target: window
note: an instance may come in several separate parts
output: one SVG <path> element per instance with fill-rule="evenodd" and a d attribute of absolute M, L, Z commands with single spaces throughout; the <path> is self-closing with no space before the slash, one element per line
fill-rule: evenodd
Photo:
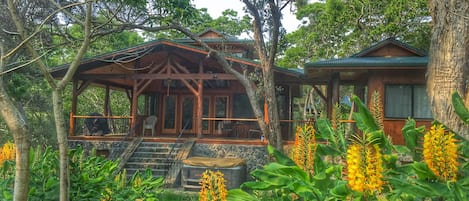
<path fill-rule="evenodd" d="M 429 100 L 426 91 L 425 85 L 385 85 L 385 117 L 392 118 L 407 118 L 409 117 L 413 118 L 428 119 L 433 118 L 430 109 Z"/>

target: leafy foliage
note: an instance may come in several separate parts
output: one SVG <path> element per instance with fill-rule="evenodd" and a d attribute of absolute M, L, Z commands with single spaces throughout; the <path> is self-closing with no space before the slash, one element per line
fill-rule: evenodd
<path fill-rule="evenodd" d="M 416 128 L 414 120 L 409 120 L 402 130 L 406 139 L 406 147 L 393 145 L 375 121 L 373 116 L 363 103 L 356 97 L 351 97 L 360 110 L 353 115 L 359 129 L 367 135 L 362 135 L 366 146 L 373 145 L 376 151 L 375 155 L 383 161 L 378 163 L 379 167 L 373 167 L 373 170 L 384 169 L 383 176 L 384 183 L 380 192 L 364 193 L 353 190 L 349 180 L 350 172 L 343 172 L 344 163 L 332 163 L 330 157 L 344 155 L 347 148 L 354 147 L 357 143 L 347 144 L 337 143 L 338 139 L 334 140 L 335 130 L 327 120 L 318 121 L 318 134 L 317 139 L 324 139 L 331 143 L 319 144 L 314 169 L 314 175 L 307 172 L 295 165 L 291 159 L 269 146 L 268 151 L 276 160 L 260 169 L 254 170 L 251 174 L 256 181 L 244 182 L 241 189 L 229 190 L 228 200 L 262 200 L 262 196 L 269 195 L 278 200 L 418 200 L 445 200 L 460 201 L 469 199 L 469 179 L 468 142 L 460 139 L 458 148 L 459 164 L 456 180 L 446 182 L 439 179 L 431 170 L 439 167 L 434 166 L 430 167 L 426 161 L 420 161 L 420 154 L 416 151 L 422 149 L 422 145 L 418 142 L 426 131 L 424 127 Z M 411 154 L 415 160 L 411 163 L 398 163 L 397 154 L 404 155 Z M 351 151 L 352 156 L 368 157 L 369 153 L 365 152 L 361 155 Z M 352 161 L 347 166 L 353 165 L 356 161 Z M 355 187 L 362 183 L 353 183 Z M 379 152 L 380 148 L 386 151 Z M 271 193 L 259 193 L 259 191 Z"/>
<path fill-rule="evenodd" d="M 70 151 L 71 199 L 74 200 L 134 200 L 138 199 L 153 200 L 158 200 L 158 195 L 162 192 L 161 187 L 163 183 L 163 178 L 153 178 L 150 171 L 147 171 L 143 174 L 137 172 L 129 181 L 125 172 L 120 173 L 116 176 L 113 175 L 118 166 L 118 161 L 107 160 L 103 157 L 92 153 L 88 156 L 82 148 Z M 58 179 L 59 166 L 58 153 L 49 147 L 45 149 L 38 148 L 30 151 L 31 171 L 35 174 L 31 174 L 29 197 L 30 201 L 41 200 L 58 200 L 59 192 L 59 177 Z M 8 160 L 0 169 L 0 200 L 12 200 L 14 176 L 14 162 Z"/>
<path fill-rule="evenodd" d="M 350 56 L 375 42 L 391 37 L 395 37 L 416 47 L 423 49 L 428 49 L 429 45 L 430 23 L 430 16 L 428 6 L 428 1 L 422 0 L 413 1 L 409 0 L 388 1 L 384 0 L 366 0 L 362 1 L 346 0 L 327 0 L 306 4 L 296 4 L 299 6 L 296 15 L 298 19 L 302 19 L 303 25 L 297 30 L 287 35 L 284 42 L 288 48 L 284 53 L 285 57 L 279 63 L 280 66 L 293 67 L 303 66 L 304 63 L 321 59 L 329 59 Z"/>

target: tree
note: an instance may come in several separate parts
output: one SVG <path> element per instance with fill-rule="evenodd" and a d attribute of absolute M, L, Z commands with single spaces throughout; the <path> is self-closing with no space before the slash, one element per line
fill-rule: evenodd
<path fill-rule="evenodd" d="M 80 61 L 89 45 L 91 38 L 90 36 L 91 32 L 91 15 L 92 7 L 90 2 L 86 2 L 86 13 L 84 21 L 82 25 L 84 26 L 84 37 L 80 47 L 75 56 L 74 60 L 70 66 L 69 70 L 62 80 L 56 83 L 47 71 L 47 66 L 41 57 L 37 50 L 29 40 L 29 36 L 25 29 L 25 26 L 19 16 L 17 8 L 13 0 L 8 0 L 8 8 L 13 22 L 20 37 L 23 41 L 23 43 L 30 57 L 34 59 L 37 65 L 42 72 L 52 89 L 52 97 L 58 144 L 59 148 L 60 166 L 60 171 L 59 175 L 60 181 L 60 200 L 65 201 L 69 200 L 69 184 L 68 151 L 67 135 L 64 118 L 62 112 L 62 100 L 61 98 L 62 92 L 66 85 L 71 79 L 74 72 L 77 68 Z M 25 154 L 29 154 L 29 151 L 26 151 Z"/>
<path fill-rule="evenodd" d="M 3 45 L 4 44 L 0 43 L 0 53 L 1 57 L 0 62 L 0 110 L 1 115 L 5 121 L 9 129 L 13 134 L 16 147 L 16 156 L 15 160 L 16 164 L 15 178 L 14 189 L 14 201 L 26 201 L 29 189 L 29 157 L 30 141 L 29 130 L 28 125 L 26 120 L 26 116 L 10 97 L 6 91 L 3 84 L 3 59 L 4 61 Z"/>
<path fill-rule="evenodd" d="M 332 58 L 349 56 L 369 46 L 373 43 L 389 37 L 395 37 L 421 49 L 428 49 L 429 42 L 428 40 L 430 16 L 427 7 L 427 1 L 423 0 L 418 0 L 414 1 L 408 0 L 397 1 L 377 0 L 366 0 L 362 1 L 344 0 L 327 0 L 306 4 L 299 4 L 296 14 L 298 19 L 303 19 L 303 25 L 296 31 L 287 35 L 282 47 L 290 47 L 284 51 L 284 56 L 279 63 L 281 66 L 294 67 L 303 66 L 306 62 Z"/>
<path fill-rule="evenodd" d="M 469 140 L 469 126 L 463 123 L 455 113 L 451 101 L 451 94 L 456 91 L 461 95 L 465 102 L 466 107 L 469 106 L 469 16 L 466 11 L 469 10 L 469 1 L 447 0 L 443 1 L 433 0 L 429 4 L 433 23 L 427 75 L 427 91 L 429 96 L 434 118 L 442 123 L 467 140 Z"/>

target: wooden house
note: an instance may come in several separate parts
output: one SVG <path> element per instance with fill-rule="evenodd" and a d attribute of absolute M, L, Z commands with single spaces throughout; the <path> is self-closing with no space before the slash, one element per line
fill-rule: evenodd
<path fill-rule="evenodd" d="M 305 74 L 307 81 L 313 85 L 327 85 L 327 94 L 322 95 L 328 104 L 327 110 L 330 115 L 332 107 L 335 103 L 339 103 L 340 97 L 339 91 L 341 86 L 350 85 L 354 86 L 354 93 L 360 97 L 364 102 L 369 103 L 373 92 L 376 91 L 381 95 L 381 103 L 383 114 L 383 123 L 385 133 L 391 136 L 394 143 L 400 144 L 404 143 L 403 136 L 401 130 L 407 119 L 411 118 L 415 119 L 418 125 L 430 125 L 432 120 L 432 116 L 426 91 L 426 81 L 425 76 L 427 67 L 428 57 L 424 52 L 407 44 L 393 38 L 388 38 L 349 57 L 313 62 L 305 64 Z"/>
<path fill-rule="evenodd" d="M 209 53 L 193 40 L 188 38 L 171 40 L 162 39 L 148 42 L 137 46 L 101 55 L 83 60 L 73 77 L 72 110 L 70 116 L 70 135 L 72 140 L 87 133 L 83 131 L 84 119 L 103 118 L 109 120 L 110 127 L 109 132 L 114 135 L 121 134 L 137 137 L 176 137 L 180 134 L 184 137 L 211 138 L 222 137 L 245 139 L 260 139 L 260 133 L 255 130 L 258 126 L 255 119 L 244 88 L 233 75 L 224 71 L 220 65 Z M 228 36 L 213 30 L 208 30 L 198 35 L 201 39 L 213 48 L 223 52 L 231 66 L 240 72 L 246 71 L 248 76 L 258 74 L 260 65 L 257 61 L 252 40 L 246 40 Z M 303 72 L 287 70 L 275 67 L 275 80 L 278 90 L 279 106 L 286 133 L 291 130 L 291 98 L 297 95 Z M 105 104 L 104 109 L 90 116 L 89 113 L 78 114 L 76 103 L 82 93 L 89 85 L 106 88 L 106 95 L 102 100 Z M 126 93 L 130 103 L 130 116 L 112 116 L 108 106 L 110 102 L 109 90 L 118 90 Z M 56 78 L 62 78 L 68 69 L 68 65 L 63 65 L 53 70 L 52 75 Z M 155 124 L 147 127 L 151 132 L 145 131 L 144 121 L 148 116 L 152 116 Z M 113 123 L 125 121 L 128 126 L 118 129 L 114 128 Z M 139 112 L 139 100 L 145 102 L 145 109 Z M 284 139 L 291 139 L 293 134 L 288 132 Z M 101 132 L 96 134 L 100 136 L 107 134 Z"/>

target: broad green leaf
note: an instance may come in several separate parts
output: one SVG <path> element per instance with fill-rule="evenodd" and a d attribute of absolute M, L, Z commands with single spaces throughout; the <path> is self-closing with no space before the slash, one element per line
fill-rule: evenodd
<path fill-rule="evenodd" d="M 252 195 L 240 189 L 233 189 L 228 191 L 227 200 L 230 201 L 256 201 L 259 199 Z"/>
<path fill-rule="evenodd" d="M 243 188 L 247 188 L 255 190 L 272 190 L 278 188 L 278 186 L 270 183 L 259 181 L 247 181 L 249 182 L 245 182 L 240 186 Z"/>
<path fill-rule="evenodd" d="M 269 145 L 268 144 L 267 149 L 269 154 L 273 155 L 277 162 L 284 165 L 290 166 L 294 166 L 296 165 L 294 161 L 284 154 L 274 148 L 273 146 Z"/>
<path fill-rule="evenodd" d="M 380 130 L 379 126 L 375 121 L 373 116 L 366 106 L 363 103 L 356 95 L 353 95 L 351 99 L 356 104 L 358 108 L 358 112 L 353 114 L 353 117 L 357 124 L 357 127 L 361 130 L 367 133 L 375 131 Z"/>
<path fill-rule="evenodd" d="M 267 171 L 274 172 L 281 175 L 287 175 L 290 177 L 291 177 L 302 180 L 307 181 L 309 180 L 309 174 L 297 166 L 287 166 L 277 163 L 270 163 L 265 166 L 264 165 L 264 170 Z"/>
<path fill-rule="evenodd" d="M 335 187 L 330 190 L 330 194 L 337 198 L 340 198 L 345 199 L 347 195 L 351 192 L 347 185 L 347 182 L 345 181 L 340 181 Z"/>
<path fill-rule="evenodd" d="M 424 180 L 428 179 L 432 179 L 432 180 L 436 179 L 435 175 L 434 175 L 425 163 L 421 162 L 415 162 L 411 165 L 414 171 L 418 176 L 418 178 Z"/>
<path fill-rule="evenodd" d="M 466 108 L 463 100 L 457 91 L 452 94 L 452 104 L 454 108 L 456 113 L 461 119 L 463 121 L 467 124 L 469 124 L 469 112 L 467 108 Z"/>
<path fill-rule="evenodd" d="M 287 185 L 294 180 L 288 175 L 286 175 L 277 173 L 263 170 L 256 170 L 251 173 L 251 175 L 254 177 L 263 182 L 278 186 Z"/>
<path fill-rule="evenodd" d="M 403 128 L 401 130 L 403 134 L 405 142 L 405 145 L 409 148 L 414 160 L 419 160 L 420 158 L 416 153 L 416 149 L 418 145 L 417 142 L 418 142 L 418 138 L 423 135 L 423 133 L 425 130 L 425 126 L 416 127 L 416 121 L 413 119 L 408 119 L 405 124 Z"/>

